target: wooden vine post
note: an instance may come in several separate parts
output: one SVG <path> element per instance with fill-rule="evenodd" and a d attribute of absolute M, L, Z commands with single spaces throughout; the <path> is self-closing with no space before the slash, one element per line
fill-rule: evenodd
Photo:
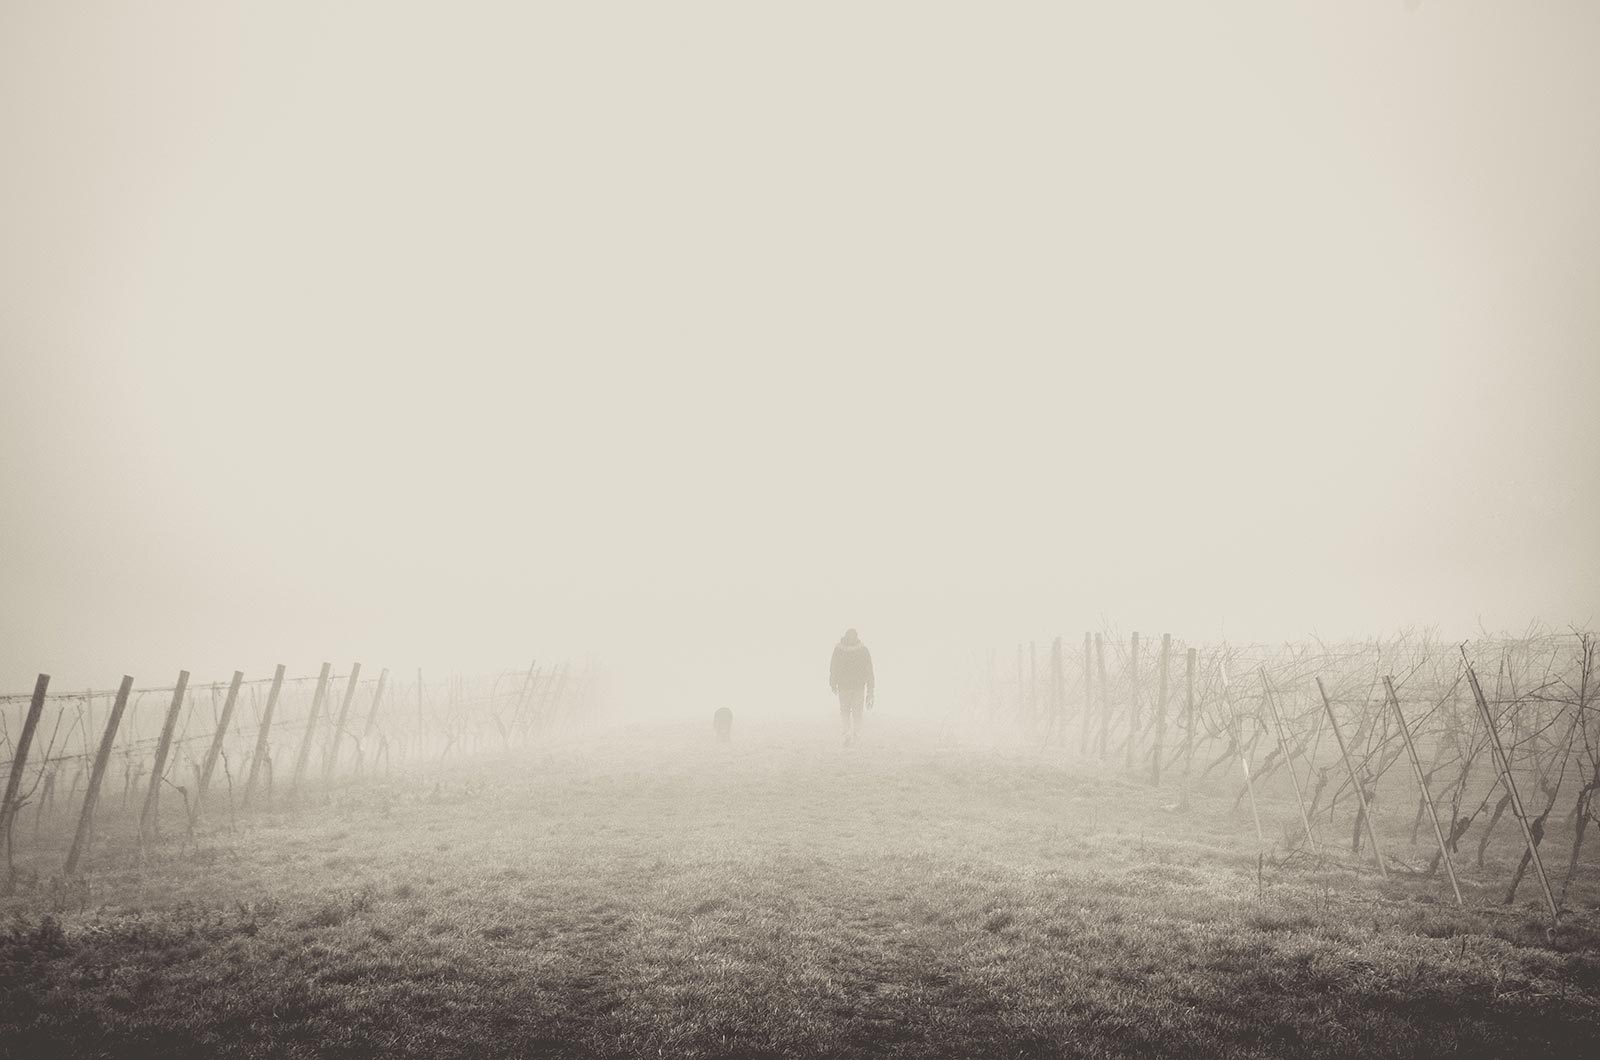
<path fill-rule="evenodd" d="M 4 795 L 0 803 L 0 842 L 10 856 L 14 819 L 18 811 L 18 795 L 31 744 L 41 717 L 46 698 L 50 675 L 41 673 L 37 677 L 28 712 L 16 745 Z"/>
<path fill-rule="evenodd" d="M 97 751 L 74 838 L 65 864 L 64 875 L 71 877 L 75 872 L 81 857 L 87 850 L 92 833 L 92 822 L 100 788 L 114 748 L 116 734 L 130 694 L 133 678 L 125 674 L 120 684 Z"/>
<path fill-rule="evenodd" d="M 266 704 L 260 721 L 241 806 L 248 806 L 254 793 L 263 761 L 269 760 L 269 735 L 275 709 L 285 676 L 286 668 L 284 664 L 277 664 Z"/>
<path fill-rule="evenodd" d="M 244 676 L 242 671 L 235 671 L 218 721 L 217 727 L 203 763 L 194 800 L 190 810 L 190 828 L 197 822 L 215 766 L 227 735 L 241 685 Z"/>
<path fill-rule="evenodd" d="M 1289 772 L 1299 811 L 1302 820 L 1309 851 L 1316 853 L 1316 844 L 1312 832 L 1300 782 L 1292 758 L 1292 751 L 1284 722 L 1273 695 L 1264 666 L 1258 670 L 1262 685 L 1264 697 L 1273 720 L 1278 739 L 1278 744 Z"/>
<path fill-rule="evenodd" d="M 1490 739 L 1490 745 L 1497 770 L 1510 799 L 1511 807 L 1523 832 L 1532 863 L 1541 886 L 1553 924 L 1559 921 L 1559 912 L 1537 849 L 1537 844 L 1512 776 L 1508 759 L 1474 668 L 1468 660 L 1466 666 L 1470 685 Z"/>
<path fill-rule="evenodd" d="M 1366 797 L 1353 763 L 1320 675 L 1317 675 L 1316 681 L 1320 695 L 1341 753 L 1351 784 L 1354 789 L 1378 867 L 1383 878 L 1388 879 L 1387 869 L 1381 850 Z"/>
<path fill-rule="evenodd" d="M 357 661 L 352 667 L 338 717 L 329 739 L 329 747 L 324 765 L 324 773 L 323 780 L 325 784 L 331 781 L 336 765 L 344 731 L 357 688 L 361 666 Z"/>
<path fill-rule="evenodd" d="M 159 835 L 159 795 L 174 732 L 187 689 L 189 671 L 183 669 L 179 675 L 172 700 L 164 720 L 153 763 L 150 784 L 139 822 L 139 839 Z"/>
<path fill-rule="evenodd" d="M 1447 842 L 1441 827 L 1422 764 L 1403 714 L 1394 686 L 1392 676 L 1384 676 L 1387 697 L 1398 724 L 1421 791 L 1423 801 L 1439 846 L 1440 853 L 1458 906 L 1464 905 Z"/>
<path fill-rule="evenodd" d="M 374 730 L 379 707 L 386 688 L 388 670 L 384 667 L 381 671 L 361 737 L 364 746 Z"/>
<path fill-rule="evenodd" d="M 310 714 L 298 754 L 291 784 L 292 789 L 298 790 L 309 758 L 318 719 L 322 711 L 331 672 L 331 663 L 325 661 L 321 667 Z"/>

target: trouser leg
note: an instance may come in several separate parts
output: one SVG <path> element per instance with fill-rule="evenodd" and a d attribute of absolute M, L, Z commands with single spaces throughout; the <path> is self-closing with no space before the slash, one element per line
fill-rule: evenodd
<path fill-rule="evenodd" d="M 860 727 L 862 718 L 864 692 L 860 689 L 841 689 L 839 693 L 842 727 L 846 738 L 853 738 Z"/>

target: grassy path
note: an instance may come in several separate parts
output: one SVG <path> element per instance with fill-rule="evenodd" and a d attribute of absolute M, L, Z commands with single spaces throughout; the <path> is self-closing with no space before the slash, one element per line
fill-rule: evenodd
<path fill-rule="evenodd" d="M 651 731 L 443 772 L 436 781 L 344 788 L 325 803 L 138 856 L 129 849 L 98 852 L 89 890 L 62 893 L 45 884 L 0 900 L 0 1056 L 476 1057 L 481 1056 L 1600 1056 L 1600 889 L 1591 865 L 1573 922 L 1549 943 L 1534 907 L 1490 908 L 1517 852 L 1509 839 L 1465 885 L 1484 908 L 1459 912 L 1441 902 L 1443 882 L 1400 878 L 1387 885 L 1343 867 L 1259 860 L 1247 817 L 1229 813 L 1233 792 L 1219 783 L 1182 816 L 1162 808 L 1173 797 L 1098 769 L 1028 751 L 962 748 L 892 726 L 846 752 L 823 730 L 744 731 L 732 749 L 714 749 L 701 729 Z M 1297 823 L 1291 799 L 1266 803 L 1268 820 Z M 1392 847 L 1414 863 L 1426 856 L 1393 836 Z"/>

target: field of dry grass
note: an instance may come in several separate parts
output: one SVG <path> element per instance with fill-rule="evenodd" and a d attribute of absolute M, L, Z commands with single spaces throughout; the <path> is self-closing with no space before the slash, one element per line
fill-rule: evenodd
<path fill-rule="evenodd" d="M 743 719 L 732 747 L 713 746 L 708 724 L 599 733 L 511 760 L 490 759 L 358 785 L 142 852 L 108 843 L 96 848 L 84 886 L 34 878 L 0 901 L 0 1056 L 474 1057 L 485 1056 L 1600 1056 L 1600 868 L 1590 858 L 1566 924 L 1550 939 L 1530 885 L 1510 909 L 1497 904 L 1519 851 L 1514 828 L 1502 828 L 1483 870 L 1466 869 L 1467 911 L 1454 909 L 1444 882 L 1397 871 L 1386 884 L 1342 854 L 1324 863 L 1290 853 L 1281 839 L 1261 858 L 1246 809 L 1234 810 L 1231 780 L 1211 780 L 1184 814 L 1167 808 L 1175 796 L 1060 752 L 962 743 L 947 734 L 882 720 L 859 747 L 841 749 L 828 725 L 768 729 Z M 1410 806 L 1384 814 L 1384 837 L 1403 864 L 1425 865 L 1429 848 L 1409 845 Z M 1263 800 L 1271 839 L 1297 820 L 1287 790 Z M 1344 807 L 1320 824 L 1330 847 L 1349 844 Z"/>

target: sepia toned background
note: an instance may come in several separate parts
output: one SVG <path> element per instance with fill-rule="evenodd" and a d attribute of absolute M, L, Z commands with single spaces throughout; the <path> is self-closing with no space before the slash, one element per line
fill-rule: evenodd
<path fill-rule="evenodd" d="M 111 4 L 12 0 L 0 15 L 0 687 L 21 692 L 44 669 L 64 688 L 288 664 L 299 673 L 328 658 L 473 670 L 588 652 L 609 662 L 638 710 L 726 703 L 826 710 L 823 668 L 831 641 L 854 624 L 878 656 L 884 702 L 909 711 L 938 700 L 966 653 L 1102 624 L 1244 641 L 1437 625 L 1444 634 L 1594 621 L 1600 596 L 1600 7 L 1588 2 L 1133 5 L 740 5 Z"/>

